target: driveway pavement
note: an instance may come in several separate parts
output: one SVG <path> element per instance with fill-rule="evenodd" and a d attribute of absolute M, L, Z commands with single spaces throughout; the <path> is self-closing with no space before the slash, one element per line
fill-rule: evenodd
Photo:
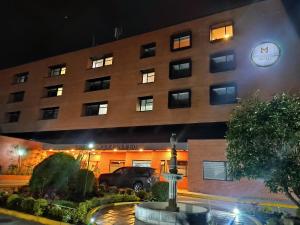
<path fill-rule="evenodd" d="M 0 214 L 0 225 L 28 225 L 41 225 L 41 224 L 34 222 L 27 221 L 5 215 Z"/>

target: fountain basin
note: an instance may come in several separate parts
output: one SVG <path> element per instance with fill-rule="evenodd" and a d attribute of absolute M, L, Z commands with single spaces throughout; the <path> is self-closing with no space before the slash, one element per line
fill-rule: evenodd
<path fill-rule="evenodd" d="M 169 204 L 166 202 L 145 202 L 139 204 L 135 206 L 135 217 L 139 220 L 143 222 L 151 224 L 168 225 L 187 225 L 191 224 L 196 225 L 206 225 L 208 220 L 208 209 L 204 207 L 196 205 L 185 203 L 177 203 L 179 208 L 179 212 L 175 212 L 167 211 L 166 208 Z"/>

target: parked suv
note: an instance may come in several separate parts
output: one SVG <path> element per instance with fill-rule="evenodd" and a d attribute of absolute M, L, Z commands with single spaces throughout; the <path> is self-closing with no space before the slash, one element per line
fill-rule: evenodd
<path fill-rule="evenodd" d="M 116 186 L 120 188 L 133 188 L 136 192 L 143 189 L 148 189 L 157 181 L 157 177 L 155 173 L 155 169 L 148 167 L 121 167 L 112 173 L 102 174 L 100 175 L 99 180 L 99 184 L 109 186 Z"/>

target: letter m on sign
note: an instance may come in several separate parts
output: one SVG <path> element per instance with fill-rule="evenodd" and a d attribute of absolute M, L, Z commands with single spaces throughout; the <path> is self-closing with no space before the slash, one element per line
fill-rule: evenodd
<path fill-rule="evenodd" d="M 268 46 L 264 48 L 262 47 L 261 49 L 261 53 L 268 53 Z"/>

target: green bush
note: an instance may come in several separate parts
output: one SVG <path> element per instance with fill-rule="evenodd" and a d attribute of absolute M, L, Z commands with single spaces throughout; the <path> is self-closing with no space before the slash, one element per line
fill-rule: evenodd
<path fill-rule="evenodd" d="M 50 205 L 49 207 L 48 205 L 47 214 L 51 219 L 52 219 L 60 221 L 62 219 L 63 213 L 62 207 L 61 207 L 57 205 Z"/>
<path fill-rule="evenodd" d="M 30 197 L 26 197 L 28 198 L 24 198 L 21 203 L 21 207 L 22 211 L 32 214 L 33 214 L 34 205 L 35 201 L 34 198 Z"/>
<path fill-rule="evenodd" d="M 63 200 L 55 200 L 51 202 L 53 203 L 51 204 L 60 205 L 58 206 L 63 206 L 71 208 L 75 208 L 79 205 L 76 203 L 71 201 Z"/>
<path fill-rule="evenodd" d="M 69 182 L 74 175 L 79 169 L 79 162 L 74 157 L 64 153 L 59 153 L 52 155 L 44 160 L 40 163 L 34 168 L 32 176 L 29 183 L 30 191 L 36 195 L 40 196 L 44 196 L 46 194 L 51 195 L 60 194 L 65 196 L 69 191 Z"/>
<path fill-rule="evenodd" d="M 139 198 L 144 201 L 144 200 L 148 199 L 148 193 L 146 191 L 142 190 L 139 191 L 134 194 Z"/>
<path fill-rule="evenodd" d="M 134 195 L 129 195 L 125 194 L 123 198 L 123 201 L 126 202 L 131 202 L 140 201 L 140 198 Z"/>
<path fill-rule="evenodd" d="M 45 199 L 37 199 L 34 203 L 34 205 L 33 209 L 34 215 L 39 216 L 43 215 L 44 212 L 48 205 L 48 201 Z"/>
<path fill-rule="evenodd" d="M 75 175 L 75 177 L 73 177 L 72 185 L 74 185 L 73 190 L 74 190 L 76 194 L 83 194 L 85 188 L 86 194 L 88 194 L 93 193 L 94 186 L 96 182 L 96 179 L 94 175 L 93 171 L 92 171 L 85 169 L 80 169 Z"/>
<path fill-rule="evenodd" d="M 154 201 L 167 201 L 168 199 L 168 190 L 169 186 L 168 182 L 164 182 L 160 181 L 154 184 L 151 189 L 152 195 Z"/>
<path fill-rule="evenodd" d="M 1 192 L 0 195 L 0 206 L 4 207 L 8 206 L 7 205 L 8 194 L 3 192 Z"/>
<path fill-rule="evenodd" d="M 108 193 L 114 194 L 118 194 L 119 192 L 118 188 L 115 186 L 110 186 L 108 189 Z"/>
<path fill-rule="evenodd" d="M 88 212 L 89 208 L 89 204 L 91 203 L 85 202 L 81 202 L 76 210 L 73 211 L 72 219 L 74 223 L 79 223 L 77 222 L 85 223 L 86 216 Z"/>
<path fill-rule="evenodd" d="M 21 205 L 22 199 L 18 194 L 14 194 L 10 195 L 7 199 L 6 204 L 8 208 L 16 210 L 20 210 L 21 209 Z"/>
<path fill-rule="evenodd" d="M 126 188 L 125 190 L 125 194 L 129 195 L 133 195 L 134 194 L 134 190 L 130 188 Z"/>

